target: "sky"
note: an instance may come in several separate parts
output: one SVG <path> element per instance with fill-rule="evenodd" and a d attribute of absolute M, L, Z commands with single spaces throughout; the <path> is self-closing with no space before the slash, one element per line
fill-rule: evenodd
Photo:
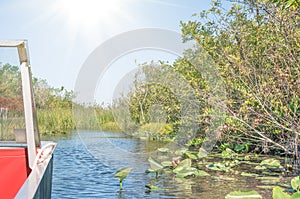
<path fill-rule="evenodd" d="M 171 30 L 180 33 L 180 20 L 185 21 L 192 19 L 192 15 L 210 7 L 210 0 L 45 0 L 41 1 L 37 0 L 12 0 L 8 1 L 0 1 L 0 40 L 13 39 L 24 39 L 28 40 L 31 63 L 33 76 L 46 80 L 52 87 L 59 87 L 63 86 L 69 90 L 73 90 L 76 82 L 77 77 L 82 66 L 89 56 L 99 45 L 113 37 L 128 31 L 144 28 L 159 28 Z M 0 55 L 1 62 L 5 62 L 8 55 L 15 56 L 14 52 L 2 51 Z M 146 57 L 142 54 L 133 61 L 138 62 L 149 61 L 153 56 Z M 162 55 L 164 59 L 174 59 L 174 55 Z M 113 78 L 107 76 L 106 81 Z M 109 84 L 104 82 L 99 84 Z"/>

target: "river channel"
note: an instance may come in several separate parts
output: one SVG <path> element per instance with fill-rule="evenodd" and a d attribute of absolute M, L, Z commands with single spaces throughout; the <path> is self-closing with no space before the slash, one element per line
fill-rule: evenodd
<path fill-rule="evenodd" d="M 67 136 L 62 136 L 50 138 L 57 143 L 57 147 L 54 156 L 53 182 L 52 191 L 52 198 L 56 199 L 65 198 L 120 198 L 124 199 L 139 198 L 199 198 L 212 199 L 223 198 L 230 192 L 236 190 L 256 190 L 265 198 L 271 198 L 271 189 L 263 189 L 256 187 L 259 185 L 269 185 L 251 177 L 237 176 L 221 173 L 217 173 L 213 176 L 184 179 L 162 175 L 156 178 L 154 174 L 144 172 L 150 167 L 147 160 L 151 154 L 157 153 L 156 149 L 164 146 L 164 143 L 133 138 L 120 133 L 93 132 L 89 131 L 82 131 L 78 132 L 74 132 Z M 132 171 L 124 181 L 122 190 L 119 189 L 119 183 L 118 179 L 114 178 L 114 173 L 119 169 L 125 167 L 132 167 Z M 151 192 L 144 186 L 149 183 L 162 189 Z"/>

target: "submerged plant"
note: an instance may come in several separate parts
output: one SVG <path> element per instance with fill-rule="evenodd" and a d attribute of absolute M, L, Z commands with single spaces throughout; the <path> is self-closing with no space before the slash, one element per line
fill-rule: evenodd
<path fill-rule="evenodd" d="M 122 189 L 122 181 L 127 177 L 130 172 L 131 172 L 132 168 L 130 168 L 126 167 L 128 168 L 123 168 L 119 170 L 115 173 L 114 177 L 118 178 L 120 182 L 120 189 Z"/>

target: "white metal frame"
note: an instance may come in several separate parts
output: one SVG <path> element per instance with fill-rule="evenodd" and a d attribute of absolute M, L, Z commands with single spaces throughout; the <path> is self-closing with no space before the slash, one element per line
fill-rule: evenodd
<path fill-rule="evenodd" d="M 0 47 L 12 47 L 17 48 L 19 57 L 22 82 L 22 89 L 24 106 L 25 120 L 26 132 L 27 146 L 28 154 L 29 168 L 33 168 L 36 155 L 36 147 L 40 147 L 41 144 L 38 129 L 37 122 L 36 111 L 33 93 L 32 82 L 29 58 L 28 54 L 27 41 L 25 40 L 0 40 Z"/>

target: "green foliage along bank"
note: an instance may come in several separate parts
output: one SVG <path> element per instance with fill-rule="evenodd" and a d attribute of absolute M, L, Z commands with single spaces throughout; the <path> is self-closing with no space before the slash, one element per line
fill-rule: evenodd
<path fill-rule="evenodd" d="M 245 0 L 232 2 L 231 7 L 226 11 L 222 6 L 222 1 L 212 1 L 212 8 L 196 13 L 190 21 L 180 23 L 184 41 L 193 41 L 197 44 L 191 49 L 186 50 L 183 57 L 178 59 L 172 64 L 158 63 L 155 71 L 151 69 L 152 63 L 141 65 L 140 72 L 136 76 L 135 87 L 125 100 L 129 101 L 131 117 L 136 125 L 148 125 L 154 122 L 150 115 L 164 116 L 164 122 L 175 127 L 172 136 L 181 131 L 176 128 L 184 125 L 185 136 L 190 139 L 189 134 L 196 133 L 195 139 L 189 143 L 201 144 L 212 124 L 213 104 L 209 100 L 214 91 L 212 87 L 206 83 L 203 72 L 195 70 L 196 65 L 205 65 L 204 54 L 208 55 L 215 64 L 216 70 L 219 74 L 226 92 L 219 100 L 225 102 L 223 118 L 225 122 L 220 125 L 220 133 L 216 147 L 222 150 L 226 148 L 237 149 L 241 151 L 274 154 L 285 154 L 293 156 L 295 160 L 299 161 L 298 147 L 299 143 L 300 123 L 300 17 L 298 1 L 251 1 Z M 181 98 L 190 100 L 191 104 L 196 104 L 195 108 L 190 110 L 197 110 L 193 116 L 188 118 L 179 113 L 182 108 L 182 102 Z M 168 74 L 165 70 L 172 69 L 180 74 L 191 86 L 195 97 L 190 96 L 188 90 L 184 88 L 173 74 Z M 166 83 L 167 87 L 154 80 L 162 78 L 174 80 Z M 180 95 L 175 95 L 167 88 L 175 88 L 175 84 L 181 91 Z M 195 124 L 195 129 L 187 127 Z"/>
<path fill-rule="evenodd" d="M 214 1 L 213 6 L 197 15 L 200 18 L 185 22 L 181 22 L 183 36 L 184 40 L 193 40 L 210 55 L 215 62 L 219 71 L 222 75 L 227 94 L 227 114 L 226 123 L 223 127 L 223 141 L 238 144 L 248 143 L 251 149 L 267 153 L 279 151 L 293 154 L 298 161 L 298 150 L 300 127 L 300 106 L 299 102 L 300 90 L 299 83 L 300 71 L 300 48 L 299 9 L 297 1 L 260 1 L 249 1 L 245 0 L 235 4 L 226 12 L 222 7 L 221 1 Z"/>
<path fill-rule="evenodd" d="M 119 127 L 114 121 L 111 110 L 103 108 L 98 105 L 89 106 L 85 107 L 77 104 L 73 102 L 75 96 L 73 92 L 66 89 L 64 87 L 58 88 L 51 87 L 45 79 L 39 79 L 34 77 L 32 81 L 33 85 L 39 130 L 42 135 L 54 135 L 64 133 L 78 129 L 94 130 L 115 131 L 120 131 Z M 20 70 L 18 66 L 13 66 L 9 64 L 0 65 L 0 96 L 1 120 L 0 125 L 1 129 L 0 136 L 2 140 L 9 140 L 13 139 L 14 135 L 13 129 L 18 128 L 25 128 L 23 108 L 22 92 Z M 74 118 L 74 107 L 82 107 L 80 117 Z"/>

